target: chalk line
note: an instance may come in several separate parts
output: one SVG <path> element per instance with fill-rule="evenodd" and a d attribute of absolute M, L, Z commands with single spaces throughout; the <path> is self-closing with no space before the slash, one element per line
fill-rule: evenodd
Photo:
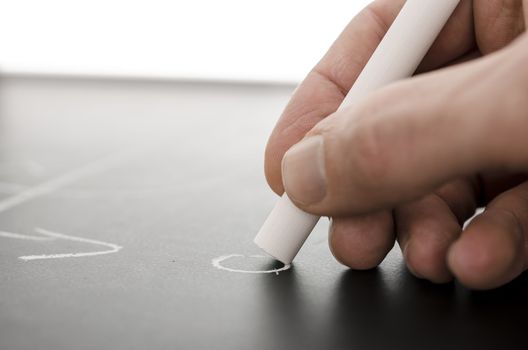
<path fill-rule="evenodd" d="M 50 259 L 62 258 L 81 257 L 101 255 L 115 253 L 122 249 L 122 247 L 116 244 L 100 241 L 98 240 L 63 234 L 39 228 L 35 228 L 35 231 L 44 236 L 38 236 L 22 234 L 4 231 L 0 231 L 0 237 L 19 239 L 23 240 L 44 241 L 50 241 L 60 239 L 93 244 L 110 248 L 110 249 L 98 251 L 75 253 L 45 254 L 22 256 L 18 257 L 19 259 L 27 261 L 33 260 Z"/>
<path fill-rule="evenodd" d="M 263 274 L 274 273 L 278 276 L 279 272 L 285 271 L 291 268 L 291 264 L 287 264 L 280 268 L 267 270 L 247 270 L 235 269 L 226 267 L 221 264 L 224 261 L 235 257 L 239 257 L 244 258 L 244 257 L 257 258 L 268 258 L 263 255 L 251 255 L 247 256 L 242 254 L 232 254 L 228 255 L 225 255 L 212 259 L 212 265 L 219 269 L 237 273 L 259 274 Z"/>
<path fill-rule="evenodd" d="M 97 251 L 73 253 L 48 254 L 20 256 L 19 259 L 26 261 L 47 259 L 68 258 L 74 258 L 101 255 L 115 253 L 122 249 L 122 247 L 116 244 L 101 241 L 93 239 L 86 238 L 68 235 L 50 231 L 40 228 L 35 228 L 35 231 L 45 236 L 42 238 L 47 238 L 51 240 L 56 239 L 60 239 L 93 244 L 98 245 L 110 248 L 111 249 Z M 22 239 L 33 239 L 28 237 L 36 237 L 34 236 L 26 236 L 27 237 Z M 19 234 L 13 234 L 19 236 L 25 236 Z"/>
<path fill-rule="evenodd" d="M 83 178 L 103 172 L 121 164 L 130 159 L 133 154 L 131 151 L 124 153 L 116 153 L 103 157 L 44 182 L 38 185 L 27 188 L 11 196 L 0 201 L 0 213 L 4 212 L 15 207 L 31 200 L 54 192 L 63 187 L 71 184 Z M 36 232 L 41 234 L 42 236 L 27 235 L 4 231 L 0 231 L 0 237 L 12 238 L 24 240 L 43 241 L 48 241 L 57 239 L 61 239 L 98 245 L 106 247 L 110 249 L 96 251 L 75 253 L 47 254 L 20 256 L 19 259 L 26 261 L 35 260 L 65 258 L 72 258 L 94 256 L 115 253 L 123 248 L 119 245 L 102 241 L 63 234 L 46 230 L 41 228 L 35 228 Z"/>
<path fill-rule="evenodd" d="M 37 236 L 15 233 L 4 231 L 0 231 L 0 236 L 2 237 L 19 239 L 23 240 L 44 241 L 48 241 L 57 239 L 55 237 L 43 236 Z"/>
<path fill-rule="evenodd" d="M 85 177 L 101 173 L 124 162 L 130 158 L 131 154 L 116 153 L 99 159 L 80 167 L 65 173 L 59 176 L 32 187 L 30 187 L 10 197 L 0 200 L 0 213 L 22 204 L 33 199 L 49 194 L 63 187 L 73 183 Z"/>

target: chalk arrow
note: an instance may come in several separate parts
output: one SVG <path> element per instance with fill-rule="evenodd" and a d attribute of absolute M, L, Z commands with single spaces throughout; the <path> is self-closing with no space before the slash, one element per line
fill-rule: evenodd
<path fill-rule="evenodd" d="M 17 258 L 25 261 L 49 259 L 70 258 L 93 256 L 116 253 L 123 248 L 115 244 L 92 239 L 68 235 L 47 230 L 40 228 L 35 228 L 35 231 L 40 234 L 40 236 L 15 233 L 10 232 L 0 231 L 0 237 L 12 238 L 17 239 L 39 241 L 50 241 L 58 239 L 87 243 L 102 246 L 108 248 L 103 250 L 85 252 L 52 254 L 33 255 L 21 256 Z"/>

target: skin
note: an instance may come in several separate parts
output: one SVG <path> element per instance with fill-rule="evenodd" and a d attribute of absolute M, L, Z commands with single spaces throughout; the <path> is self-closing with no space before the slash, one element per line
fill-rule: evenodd
<path fill-rule="evenodd" d="M 329 237 L 330 248 L 337 260 L 353 269 L 370 269 L 380 264 L 397 239 L 409 270 L 416 276 L 437 283 L 444 283 L 455 279 L 470 289 L 491 289 L 511 281 L 528 267 L 528 181 L 528 95 L 528 35 L 524 33 L 525 21 L 528 17 L 528 0 L 463 0 L 422 62 L 415 76 L 378 90 L 362 101 L 340 112 L 336 110 L 403 5 L 404 0 L 376 0 L 355 17 L 294 93 L 270 137 L 265 154 L 265 172 L 269 185 L 279 195 L 286 191 L 295 204 L 305 211 L 332 218 Z M 294 163 L 294 152 L 287 152 L 293 145 L 315 139 L 323 144 L 324 196 L 314 201 L 305 194 L 313 186 Z M 464 223 L 480 205 L 487 209 L 463 229 Z M 292 186 L 292 176 L 298 181 Z"/>

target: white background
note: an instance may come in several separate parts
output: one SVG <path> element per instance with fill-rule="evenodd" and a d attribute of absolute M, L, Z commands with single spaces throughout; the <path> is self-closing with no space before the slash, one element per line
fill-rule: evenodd
<path fill-rule="evenodd" d="M 184 0 L 163 1 L 159 0 L 0 0 L 0 70 L 7 72 L 77 74 L 175 78 L 245 80 L 298 82 L 319 59 L 351 18 L 367 4 L 369 0 L 321 0 L 317 1 L 283 0 Z"/>

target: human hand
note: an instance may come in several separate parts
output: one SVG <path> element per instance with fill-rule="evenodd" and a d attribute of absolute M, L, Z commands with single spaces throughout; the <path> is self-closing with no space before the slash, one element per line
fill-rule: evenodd
<path fill-rule="evenodd" d="M 456 277 L 462 284 L 475 289 L 495 288 L 513 279 L 528 267 L 528 182 L 522 172 L 528 172 L 528 36 L 523 34 L 528 2 L 519 0 L 462 1 L 418 69 L 419 75 L 378 90 L 359 103 L 334 113 L 403 5 L 403 0 L 377 0 L 355 17 L 327 53 L 297 89 L 270 137 L 266 151 L 265 169 L 268 182 L 275 192 L 282 194 L 285 188 L 292 201 L 304 211 L 333 217 L 328 241 L 335 258 L 354 269 L 367 269 L 377 266 L 398 240 L 409 270 L 418 277 L 441 283 Z M 478 216 L 463 230 L 463 223 L 475 213 L 476 207 L 486 205 L 486 211 Z"/>

